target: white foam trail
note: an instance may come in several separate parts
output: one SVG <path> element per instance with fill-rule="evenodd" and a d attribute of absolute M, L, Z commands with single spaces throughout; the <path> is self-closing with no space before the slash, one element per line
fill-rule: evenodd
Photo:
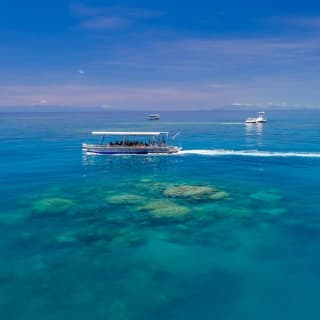
<path fill-rule="evenodd" d="M 291 157 L 312 158 L 320 158 L 320 152 L 277 152 L 265 151 L 251 150 L 245 151 L 247 150 L 241 150 L 237 151 L 235 150 L 213 149 L 200 149 L 196 150 L 183 150 L 178 153 L 184 155 L 192 155 L 215 156 L 235 156 L 258 157 Z"/>

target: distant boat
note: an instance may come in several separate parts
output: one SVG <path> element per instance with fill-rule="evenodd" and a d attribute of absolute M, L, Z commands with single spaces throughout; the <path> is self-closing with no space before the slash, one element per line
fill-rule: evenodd
<path fill-rule="evenodd" d="M 267 121 L 265 114 L 265 112 L 259 112 L 258 115 L 257 119 L 256 117 L 256 122 L 259 123 L 266 123 Z"/>
<path fill-rule="evenodd" d="M 255 118 L 250 117 L 246 119 L 245 123 L 250 124 L 254 124 L 258 121 L 255 120 L 257 119 Z"/>
<path fill-rule="evenodd" d="M 245 123 L 249 124 L 262 123 L 266 123 L 267 121 L 265 114 L 265 112 L 258 112 L 258 117 L 256 118 L 250 117 L 246 119 Z"/>
<path fill-rule="evenodd" d="M 160 115 L 158 114 L 150 114 L 149 116 L 148 114 L 148 119 L 151 120 L 159 120 L 160 119 Z"/>

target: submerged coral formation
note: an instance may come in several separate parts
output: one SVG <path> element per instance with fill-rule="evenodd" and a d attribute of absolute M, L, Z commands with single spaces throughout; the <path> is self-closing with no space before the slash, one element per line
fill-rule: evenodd
<path fill-rule="evenodd" d="M 190 209 L 186 207 L 179 205 L 174 202 L 166 200 L 161 200 L 159 201 L 155 201 L 148 204 L 139 208 L 140 211 L 146 211 L 150 212 L 153 217 L 160 218 L 177 218 L 182 217 L 190 213 Z"/>
<path fill-rule="evenodd" d="M 34 202 L 32 206 L 32 210 L 36 213 L 41 214 L 61 212 L 66 211 L 70 209 L 75 205 L 74 201 L 69 199 L 56 197 L 52 197 L 54 198 L 47 198 L 38 200 Z"/>
<path fill-rule="evenodd" d="M 169 197 L 176 198 L 181 198 L 198 199 L 207 198 L 214 194 L 217 190 L 211 187 L 207 186 L 185 185 L 177 185 L 173 186 L 170 186 L 164 190 L 164 195 Z"/>
<path fill-rule="evenodd" d="M 142 196 L 134 194 L 122 194 L 120 195 L 113 195 L 106 198 L 107 202 L 111 204 L 126 205 L 135 204 L 143 202 L 145 198 Z"/>
<path fill-rule="evenodd" d="M 174 228 L 178 227 L 191 237 L 188 241 L 192 241 L 196 234 L 199 242 L 199 232 L 209 225 L 215 225 L 229 221 L 245 221 L 258 213 L 263 213 L 276 216 L 285 212 L 273 203 L 281 197 L 274 191 L 253 193 L 242 202 L 236 197 L 230 197 L 229 193 L 211 185 L 200 185 L 189 183 L 147 179 L 136 181 L 124 181 L 114 186 L 106 192 L 105 186 L 87 187 L 90 192 L 74 187 L 70 187 L 50 193 L 45 193 L 46 197 L 36 199 L 31 206 L 31 213 L 40 217 L 49 215 L 53 218 L 60 219 L 60 212 L 66 212 L 65 221 L 66 226 L 72 225 L 74 229 L 59 230 L 55 236 L 50 238 L 52 244 L 62 246 L 73 246 L 81 243 L 84 247 L 112 249 L 141 245 L 146 243 L 146 239 L 140 228 L 147 230 L 154 225 L 170 225 Z M 257 208 L 256 203 L 258 199 L 265 202 L 263 208 Z M 68 194 L 68 198 L 60 197 L 56 194 Z M 184 237 L 178 241 L 186 241 Z"/>
<path fill-rule="evenodd" d="M 222 191 L 218 191 L 214 193 L 209 196 L 209 199 L 214 200 L 222 200 L 229 197 L 229 194 L 226 192 Z"/>

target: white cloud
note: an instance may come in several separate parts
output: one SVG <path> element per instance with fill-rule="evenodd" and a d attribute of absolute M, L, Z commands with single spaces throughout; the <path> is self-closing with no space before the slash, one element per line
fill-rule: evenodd
<path fill-rule="evenodd" d="M 230 104 L 233 106 L 242 107 L 251 107 L 258 106 L 261 104 L 246 103 L 245 103 L 234 102 Z"/>
<path fill-rule="evenodd" d="M 78 72 L 80 75 L 84 75 L 86 73 L 85 70 L 81 69 L 79 69 Z"/>
<path fill-rule="evenodd" d="M 233 85 L 224 83 L 210 83 L 208 86 L 209 88 L 214 89 L 229 89 L 233 87 Z"/>
<path fill-rule="evenodd" d="M 223 102 L 223 95 L 215 92 L 209 89 L 205 90 L 201 87 L 183 86 L 149 86 L 145 85 L 141 86 L 126 86 L 104 85 L 49 85 L 47 86 L 33 85 L 28 86 L 22 85 L 20 86 L 0 86 L 1 97 L 0 102 L 0 106 L 23 106 L 34 105 L 34 97 L 36 93 L 41 92 L 46 96 L 51 105 L 62 106 L 99 106 L 103 108 L 110 108 L 114 107 L 122 109 L 126 108 L 139 109 L 147 108 L 151 110 L 153 109 L 170 109 L 174 106 L 184 109 L 193 108 L 210 108 L 218 106 Z"/>
<path fill-rule="evenodd" d="M 77 3 L 72 3 L 70 7 L 70 11 L 73 16 L 80 17 L 96 16 L 97 15 L 103 14 L 103 9 L 96 7 L 91 7 L 83 4 Z"/>
<path fill-rule="evenodd" d="M 320 107 L 317 103 L 320 99 L 320 93 L 314 85 L 314 92 L 307 91 L 304 95 L 298 90 L 300 83 L 286 82 L 287 88 L 285 88 L 285 79 L 283 81 L 279 91 L 275 91 L 269 84 L 273 84 L 273 79 L 265 80 L 256 79 L 255 86 L 243 84 L 230 88 L 227 92 L 224 90 L 213 90 L 209 87 L 203 87 L 202 85 L 172 84 L 164 86 L 156 85 L 137 85 L 133 86 L 109 85 L 72 85 L 68 84 L 44 85 L 24 85 L 0 86 L 0 106 L 21 106 L 44 105 L 49 104 L 52 106 L 94 107 L 124 109 L 164 110 L 181 109 L 190 110 L 209 109 L 226 106 L 243 107 L 260 107 L 264 108 L 305 106 L 306 107 Z M 291 93 L 296 91 L 299 93 L 299 99 Z M 43 98 L 37 97 L 40 91 Z"/>
<path fill-rule="evenodd" d="M 286 17 L 274 17 L 270 19 L 273 23 L 273 21 L 278 22 L 292 26 L 297 26 L 301 27 L 314 28 L 318 29 L 320 26 L 320 16 L 288 16 Z"/>
<path fill-rule="evenodd" d="M 132 43 L 122 43 L 111 48 L 106 48 L 106 59 L 98 62 L 106 71 L 106 66 L 114 68 L 121 65 L 122 71 L 127 72 L 131 78 L 141 69 L 152 79 L 160 78 L 171 79 L 175 81 L 197 81 L 206 82 L 213 90 L 227 89 L 234 84 L 254 76 L 286 75 L 294 78 L 298 78 L 307 73 L 317 74 L 315 67 L 320 64 L 320 42 L 315 38 L 298 39 L 294 40 L 287 39 L 267 38 L 263 39 L 259 38 L 246 39 L 236 38 L 225 39 L 205 38 L 180 38 L 172 40 L 160 41 L 151 39 Z M 217 83 L 210 83 L 211 79 L 217 79 Z"/>
<path fill-rule="evenodd" d="M 114 7 L 98 7 L 88 6 L 81 4 L 75 3 L 71 5 L 70 10 L 73 17 L 79 19 L 79 27 L 83 29 L 95 31 L 100 30 L 105 30 L 122 28 L 132 24 L 142 19 L 148 19 L 162 15 L 161 12 L 142 8 Z"/>
<path fill-rule="evenodd" d="M 46 105 L 50 102 L 47 99 L 43 98 L 35 97 L 34 95 L 32 96 L 31 96 L 29 100 L 28 105 Z M 13 95 L 12 94 L 11 99 L 15 100 L 17 98 L 22 100 L 25 101 L 24 98 L 26 97 L 16 97 Z M 6 98 L 5 94 L 4 97 L 5 98 Z M 33 93 L 35 93 L 34 91 Z"/>
<path fill-rule="evenodd" d="M 87 20 L 85 20 L 80 23 L 80 27 L 87 30 L 98 30 L 115 29 L 123 27 L 129 24 L 129 20 L 119 17 L 106 17 L 102 16 L 104 17 L 97 17 Z"/>

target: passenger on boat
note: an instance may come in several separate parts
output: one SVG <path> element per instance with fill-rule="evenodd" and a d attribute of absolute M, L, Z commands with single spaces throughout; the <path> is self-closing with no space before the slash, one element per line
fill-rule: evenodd
<path fill-rule="evenodd" d="M 144 147 L 153 146 L 157 144 L 156 142 L 152 141 L 149 140 L 149 143 L 141 141 L 120 141 L 116 140 L 115 142 L 110 141 L 109 144 L 109 146 L 123 146 L 136 147 L 134 146 Z"/>

